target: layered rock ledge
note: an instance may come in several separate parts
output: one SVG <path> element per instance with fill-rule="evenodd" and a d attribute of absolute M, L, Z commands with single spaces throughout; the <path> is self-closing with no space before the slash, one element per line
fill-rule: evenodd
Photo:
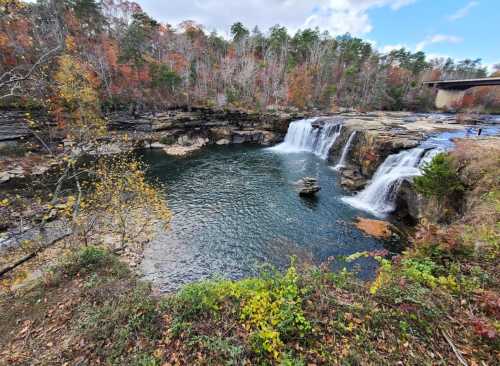
<path fill-rule="evenodd" d="M 341 185 L 348 190 L 355 191 L 362 189 L 378 168 L 389 155 L 397 153 L 402 150 L 410 149 L 418 146 L 424 139 L 433 134 L 446 131 L 463 129 L 465 127 L 457 123 L 456 119 L 432 115 L 423 115 L 399 112 L 378 112 L 363 114 L 344 114 L 343 128 L 337 140 L 330 150 L 329 159 L 332 163 L 338 162 L 347 143 L 352 133 L 357 132 L 351 142 L 344 165 L 341 169 Z"/>

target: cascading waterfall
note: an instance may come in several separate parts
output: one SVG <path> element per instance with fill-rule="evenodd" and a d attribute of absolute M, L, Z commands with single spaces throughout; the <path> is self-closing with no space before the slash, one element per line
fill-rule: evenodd
<path fill-rule="evenodd" d="M 318 123 L 318 125 L 313 125 L 317 118 L 312 119 L 307 119 L 296 121 L 291 123 L 285 138 L 284 142 L 270 149 L 275 151 L 288 152 L 311 152 L 324 159 L 326 159 L 331 148 L 340 134 L 343 125 L 339 122 L 331 122 L 327 121 L 323 123 Z"/>
<path fill-rule="evenodd" d="M 340 160 L 334 168 L 336 170 L 338 170 L 346 166 L 346 160 L 353 140 L 357 132 L 358 131 L 353 131 L 350 136 L 346 144 L 343 149 Z"/>
<path fill-rule="evenodd" d="M 437 154 L 446 151 L 444 148 L 438 147 L 432 147 L 432 148 L 427 150 L 427 151 L 420 161 L 419 164 L 419 168 L 421 169 L 425 164 L 430 163 Z"/>
<path fill-rule="evenodd" d="M 426 150 L 422 148 L 414 148 L 414 149 L 403 151 L 397 154 L 390 155 L 377 170 L 373 177 L 371 182 L 363 191 L 352 197 L 346 197 L 342 200 L 356 208 L 373 213 L 374 215 L 382 217 L 391 212 L 395 209 L 395 201 L 401 182 L 406 178 L 410 178 L 421 174 L 420 165 L 421 161 L 432 159 L 432 151 L 426 153 Z"/>

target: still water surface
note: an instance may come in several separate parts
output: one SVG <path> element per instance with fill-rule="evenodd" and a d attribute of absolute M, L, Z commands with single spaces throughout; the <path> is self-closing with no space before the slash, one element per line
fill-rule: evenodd
<path fill-rule="evenodd" d="M 310 153 L 296 153 L 286 154 L 259 147 L 243 146 L 212 146 L 185 158 L 169 157 L 161 151 L 144 152 L 143 159 L 150 167 L 150 176 L 166 185 L 166 197 L 173 214 L 170 230 L 163 232 L 148 246 L 142 267 L 147 279 L 152 280 L 164 291 L 174 290 L 189 282 L 218 276 L 235 279 L 256 274 L 261 263 L 270 263 L 281 269 L 288 264 L 290 256 L 294 255 L 305 261 L 318 264 L 325 261 L 331 256 L 344 256 L 360 251 L 382 249 L 383 243 L 364 235 L 351 224 L 356 216 L 371 217 L 366 213 L 357 210 L 342 202 L 341 198 L 345 193 L 337 182 L 337 174 L 325 161 Z M 316 177 L 322 189 L 315 199 L 303 199 L 298 196 L 296 183 L 304 176 Z M 350 265 L 359 268 L 361 277 L 372 277 L 378 264 L 372 259 L 361 259 Z M 347 264 L 335 261 L 332 270 Z"/>

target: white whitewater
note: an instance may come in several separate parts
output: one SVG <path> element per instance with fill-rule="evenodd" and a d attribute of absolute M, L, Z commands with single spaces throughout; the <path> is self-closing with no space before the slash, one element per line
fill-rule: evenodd
<path fill-rule="evenodd" d="M 429 161 L 432 157 L 432 151 L 426 153 L 426 150 L 421 148 L 414 148 L 414 149 L 403 151 L 399 153 L 388 156 L 384 162 L 377 170 L 373 177 L 371 182 L 363 191 L 352 197 L 344 197 L 343 201 L 358 209 L 370 212 L 376 216 L 382 217 L 395 210 L 395 199 L 401 183 L 404 178 L 410 178 L 421 174 L 421 161 Z"/>
<path fill-rule="evenodd" d="M 350 136 L 346 144 L 343 149 L 340 160 L 334 168 L 336 170 L 338 170 L 345 167 L 348 154 L 350 150 L 350 147 L 355 136 L 357 132 L 358 131 L 353 131 Z"/>
<path fill-rule="evenodd" d="M 325 122 L 318 127 L 313 127 L 313 123 L 318 119 L 314 118 L 312 119 L 305 119 L 292 122 L 289 127 L 284 142 L 270 149 L 276 151 L 289 153 L 300 152 L 311 152 L 324 159 L 326 159 L 331 148 L 340 134 L 342 126 L 339 122 Z"/>

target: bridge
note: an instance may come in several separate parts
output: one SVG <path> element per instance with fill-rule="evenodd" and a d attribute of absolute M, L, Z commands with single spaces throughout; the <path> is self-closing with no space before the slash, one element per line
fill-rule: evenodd
<path fill-rule="evenodd" d="M 453 106 L 460 105 L 467 90 L 474 87 L 485 86 L 500 86 L 500 77 L 492 77 L 488 78 L 455 80 L 449 80 L 429 81 L 422 83 L 429 87 L 438 89 L 438 91 L 435 104 L 438 109 L 453 109 Z"/>

